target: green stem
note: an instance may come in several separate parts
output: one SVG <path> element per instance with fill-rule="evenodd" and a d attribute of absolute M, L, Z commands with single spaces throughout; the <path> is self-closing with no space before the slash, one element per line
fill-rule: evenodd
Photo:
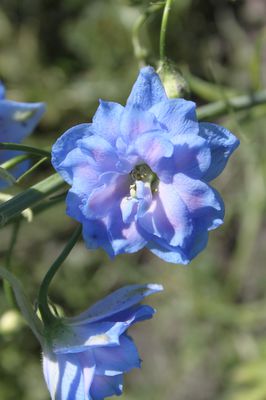
<path fill-rule="evenodd" d="M 9 150 L 22 151 L 26 153 L 38 156 L 45 157 L 51 157 L 51 152 L 43 149 L 41 149 L 30 146 L 20 144 L 12 143 L 5 143 L 1 142 L 0 145 L 0 150 Z"/>
<path fill-rule="evenodd" d="M 16 166 L 16 165 L 29 158 L 31 156 L 28 154 L 25 154 L 21 155 L 14 157 L 9 160 L 8 160 L 0 165 L 0 167 L 7 170 L 11 169 Z"/>
<path fill-rule="evenodd" d="M 57 174 L 54 174 L 32 186 L 6 202 L 0 205 L 0 226 L 4 226 L 13 218 L 20 214 L 24 210 L 31 207 L 37 203 L 41 200 L 47 197 L 51 194 L 54 193 L 62 188 L 66 185 L 64 180 Z"/>
<path fill-rule="evenodd" d="M 47 160 L 49 159 L 47 157 L 43 157 L 24 173 L 18 178 L 16 182 L 19 183 L 20 183 L 22 179 L 23 179 L 28 175 L 34 171 L 43 163 Z"/>
<path fill-rule="evenodd" d="M 210 119 L 214 119 L 227 113 L 228 110 L 235 111 L 239 111 L 243 110 L 262 104 L 266 103 L 266 90 L 261 90 L 263 91 L 258 91 L 252 94 L 234 97 L 230 99 L 214 102 L 198 108 L 197 110 L 198 120 Z"/>
<path fill-rule="evenodd" d="M 161 28 L 160 35 L 160 60 L 162 64 L 164 63 L 165 59 L 165 53 L 166 37 L 166 33 L 168 21 L 169 13 L 170 12 L 173 1 L 174 0 L 166 0 L 166 1 L 162 18 Z"/>
<path fill-rule="evenodd" d="M 41 315 L 44 322 L 48 323 L 56 318 L 51 312 L 49 307 L 48 300 L 48 292 L 50 284 L 56 273 L 71 251 L 75 245 L 81 235 L 82 229 L 81 225 L 79 225 L 73 234 L 65 247 L 59 256 L 52 265 L 49 269 L 44 278 L 40 287 L 38 298 L 38 302 Z"/>
<path fill-rule="evenodd" d="M 140 36 L 140 30 L 151 14 L 161 9 L 164 5 L 164 4 L 159 3 L 161 4 L 154 4 L 147 8 L 144 12 L 144 13 L 139 16 L 133 26 L 132 31 L 132 42 L 135 56 L 139 62 L 140 67 L 145 66 L 146 64 L 147 51 L 145 47 L 141 45 Z"/>
<path fill-rule="evenodd" d="M 9 247 L 7 251 L 5 262 L 5 265 L 6 269 L 11 270 L 11 263 L 13 251 L 16 243 L 20 226 L 20 221 L 16 221 L 13 225 Z M 7 301 L 12 308 L 17 307 L 13 291 L 11 286 L 7 280 L 4 280 L 3 285 L 5 294 Z"/>

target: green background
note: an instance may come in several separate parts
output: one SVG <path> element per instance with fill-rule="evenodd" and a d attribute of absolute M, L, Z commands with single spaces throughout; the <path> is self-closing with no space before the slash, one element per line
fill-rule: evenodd
<path fill-rule="evenodd" d="M 133 255 L 121 255 L 112 261 L 101 251 L 88 251 L 81 240 L 60 270 L 50 290 L 51 299 L 63 308 L 67 315 L 74 315 L 111 291 L 125 284 L 153 282 L 163 283 L 165 291 L 146 301 L 158 310 L 153 320 L 138 325 L 130 331 L 138 346 L 143 363 L 142 369 L 133 371 L 125 376 L 124 400 L 266 400 L 266 288 L 265 257 L 266 253 L 265 184 L 266 105 L 235 114 L 229 109 L 226 117 L 216 121 L 230 129 L 241 139 L 241 146 L 232 157 L 225 171 L 213 184 L 223 196 L 226 207 L 225 224 L 216 231 L 211 232 L 207 248 L 188 266 L 167 264 L 145 250 Z M 149 1 L 94 0 L 2 0 L 0 4 L 0 75 L 6 85 L 8 98 L 21 101 L 46 101 L 47 111 L 35 133 L 26 142 L 39 147 L 49 145 L 68 128 L 77 123 L 90 121 L 97 107 L 99 98 L 120 102 L 124 104 L 138 72 L 138 61 L 134 55 L 131 34 L 133 25 L 148 5 Z M 211 0 L 175 0 L 168 26 L 166 51 L 174 66 L 176 83 L 182 96 L 195 101 L 200 105 L 236 94 L 246 93 L 263 88 L 266 82 L 266 4 L 264 0 L 227 1 Z M 35 300 L 41 279 L 68 239 L 77 224 L 65 215 L 64 203 L 34 218 L 32 223 L 23 224 L 15 250 L 12 269 L 22 281 L 31 299 Z M 39 345 L 27 327 L 19 322 L 7 331 L 7 318 L 1 317 L 0 322 L 0 400 L 47 400 L 48 394 L 42 376 Z M 141 40 L 146 60 L 153 65 L 157 64 L 160 23 L 162 14 L 161 10 L 150 17 L 141 31 Z M 22 188 L 48 175 L 53 170 L 44 164 L 33 176 L 22 181 Z M 11 231 L 8 226 L 0 231 L 1 244 L 0 253 L 3 262 Z M 0 296 L 0 311 L 6 312 L 8 308 L 2 290 Z"/>

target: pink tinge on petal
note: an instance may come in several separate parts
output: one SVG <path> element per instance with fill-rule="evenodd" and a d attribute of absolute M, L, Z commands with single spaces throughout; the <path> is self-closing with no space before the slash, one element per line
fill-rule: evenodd
<path fill-rule="evenodd" d="M 127 196 L 129 191 L 129 179 L 127 175 L 123 175 L 113 174 L 113 178 L 111 179 L 109 183 L 106 183 L 99 187 L 93 190 L 89 198 L 84 210 L 87 216 L 91 218 L 101 218 L 107 215 L 111 211 L 115 208 L 119 209 L 119 205 L 123 197 Z"/>
<path fill-rule="evenodd" d="M 190 211 L 190 213 L 200 208 L 211 207 L 221 211 L 221 205 L 215 195 L 215 192 L 205 183 L 201 181 L 192 179 L 187 176 L 183 174 L 176 174 L 174 178 L 174 183 L 175 187 L 182 199 L 185 203 Z"/>

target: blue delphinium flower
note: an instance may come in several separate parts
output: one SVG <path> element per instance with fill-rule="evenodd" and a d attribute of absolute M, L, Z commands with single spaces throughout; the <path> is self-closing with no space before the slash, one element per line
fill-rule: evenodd
<path fill-rule="evenodd" d="M 120 253 L 130 253 L 138 251 L 145 246 L 158 256 L 169 262 L 186 264 L 205 248 L 208 238 L 208 232 L 222 224 L 224 215 L 223 201 L 218 193 L 207 183 L 219 175 L 225 166 L 229 157 L 239 144 L 238 139 L 226 129 L 213 123 L 198 123 L 194 103 L 183 99 L 168 99 L 159 77 L 151 67 L 145 67 L 141 71 L 124 108 L 117 103 L 101 101 L 92 123 L 81 124 L 70 129 L 53 144 L 52 161 L 55 168 L 71 186 L 67 199 L 67 213 L 83 224 L 83 236 L 88 248 L 104 248 L 111 257 Z"/>
<path fill-rule="evenodd" d="M 140 367 L 140 359 L 134 342 L 127 334 L 127 329 L 134 323 L 152 318 L 155 310 L 147 305 L 137 304 L 145 297 L 162 290 L 162 286 L 155 284 L 147 285 L 131 285 L 119 289 L 103 299 L 77 317 L 58 319 L 57 323 L 47 328 L 45 335 L 46 339 L 43 350 L 43 371 L 47 385 L 53 400 L 102 400 L 110 396 L 121 394 L 123 385 L 123 373 L 128 372 L 133 368 Z"/>
<path fill-rule="evenodd" d="M 45 105 L 42 103 L 26 103 L 13 101 L 5 99 L 5 90 L 4 86 L 0 81 L 0 142 L 4 142 L 21 143 L 33 130 L 38 123 L 45 110 Z M 5 150 L 0 150 L 0 164 L 15 156 L 22 154 L 17 151 Z M 17 177 L 27 169 L 29 163 L 24 161 L 24 162 L 14 168 L 11 172 Z M 0 189 L 8 184 L 6 181 L 0 179 Z"/>

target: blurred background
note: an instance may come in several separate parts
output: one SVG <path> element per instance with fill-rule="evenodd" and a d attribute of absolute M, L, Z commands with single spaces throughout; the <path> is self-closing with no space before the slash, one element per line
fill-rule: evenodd
<path fill-rule="evenodd" d="M 265 264 L 266 248 L 265 187 L 266 165 L 265 151 L 266 139 L 266 104 L 234 114 L 230 109 L 226 116 L 215 121 L 232 130 L 241 139 L 241 146 L 232 157 L 224 173 L 213 184 L 223 196 L 226 206 L 225 224 L 216 231 L 211 232 L 207 249 L 188 266 L 168 265 L 145 250 L 136 254 L 119 256 L 111 262 L 103 251 L 87 251 L 82 241 L 74 248 L 51 287 L 51 299 L 62 307 L 67 315 L 74 315 L 111 291 L 125 284 L 140 282 L 155 282 L 164 284 L 165 290 L 147 301 L 159 310 L 153 320 L 140 324 L 130 332 L 138 346 L 143 363 L 142 370 L 135 370 L 125 376 L 125 389 L 121 399 L 129 400 L 266 400 L 266 281 Z M 162 10 L 150 15 L 140 32 L 141 50 L 132 44 L 132 30 L 151 2 L 136 0 L 0 0 L 0 76 L 6 85 L 8 98 L 21 101 L 46 101 L 47 111 L 35 133 L 27 140 L 28 144 L 45 147 L 50 145 L 68 128 L 77 123 L 90 121 L 97 107 L 99 98 L 124 103 L 138 72 L 139 64 L 145 62 L 157 66 L 159 35 Z M 202 105 L 217 100 L 262 89 L 266 84 L 266 0 L 175 0 L 170 16 L 166 50 L 179 94 Z M 0 297 L 0 393 L 0 400 L 48 400 L 49 396 L 42 377 L 40 348 L 30 331 L 20 320 L 13 320 L 1 290 Z M 23 223 L 14 254 L 13 270 L 22 281 L 31 299 L 35 300 L 41 279 L 68 239 L 76 224 L 65 213 L 64 202 L 36 216 L 31 223 Z M 44 165 L 36 172 L 21 183 L 23 188 L 53 172 L 50 167 Z M 0 256 L 4 258 L 11 232 L 9 226 L 0 232 L 1 243 Z"/>

